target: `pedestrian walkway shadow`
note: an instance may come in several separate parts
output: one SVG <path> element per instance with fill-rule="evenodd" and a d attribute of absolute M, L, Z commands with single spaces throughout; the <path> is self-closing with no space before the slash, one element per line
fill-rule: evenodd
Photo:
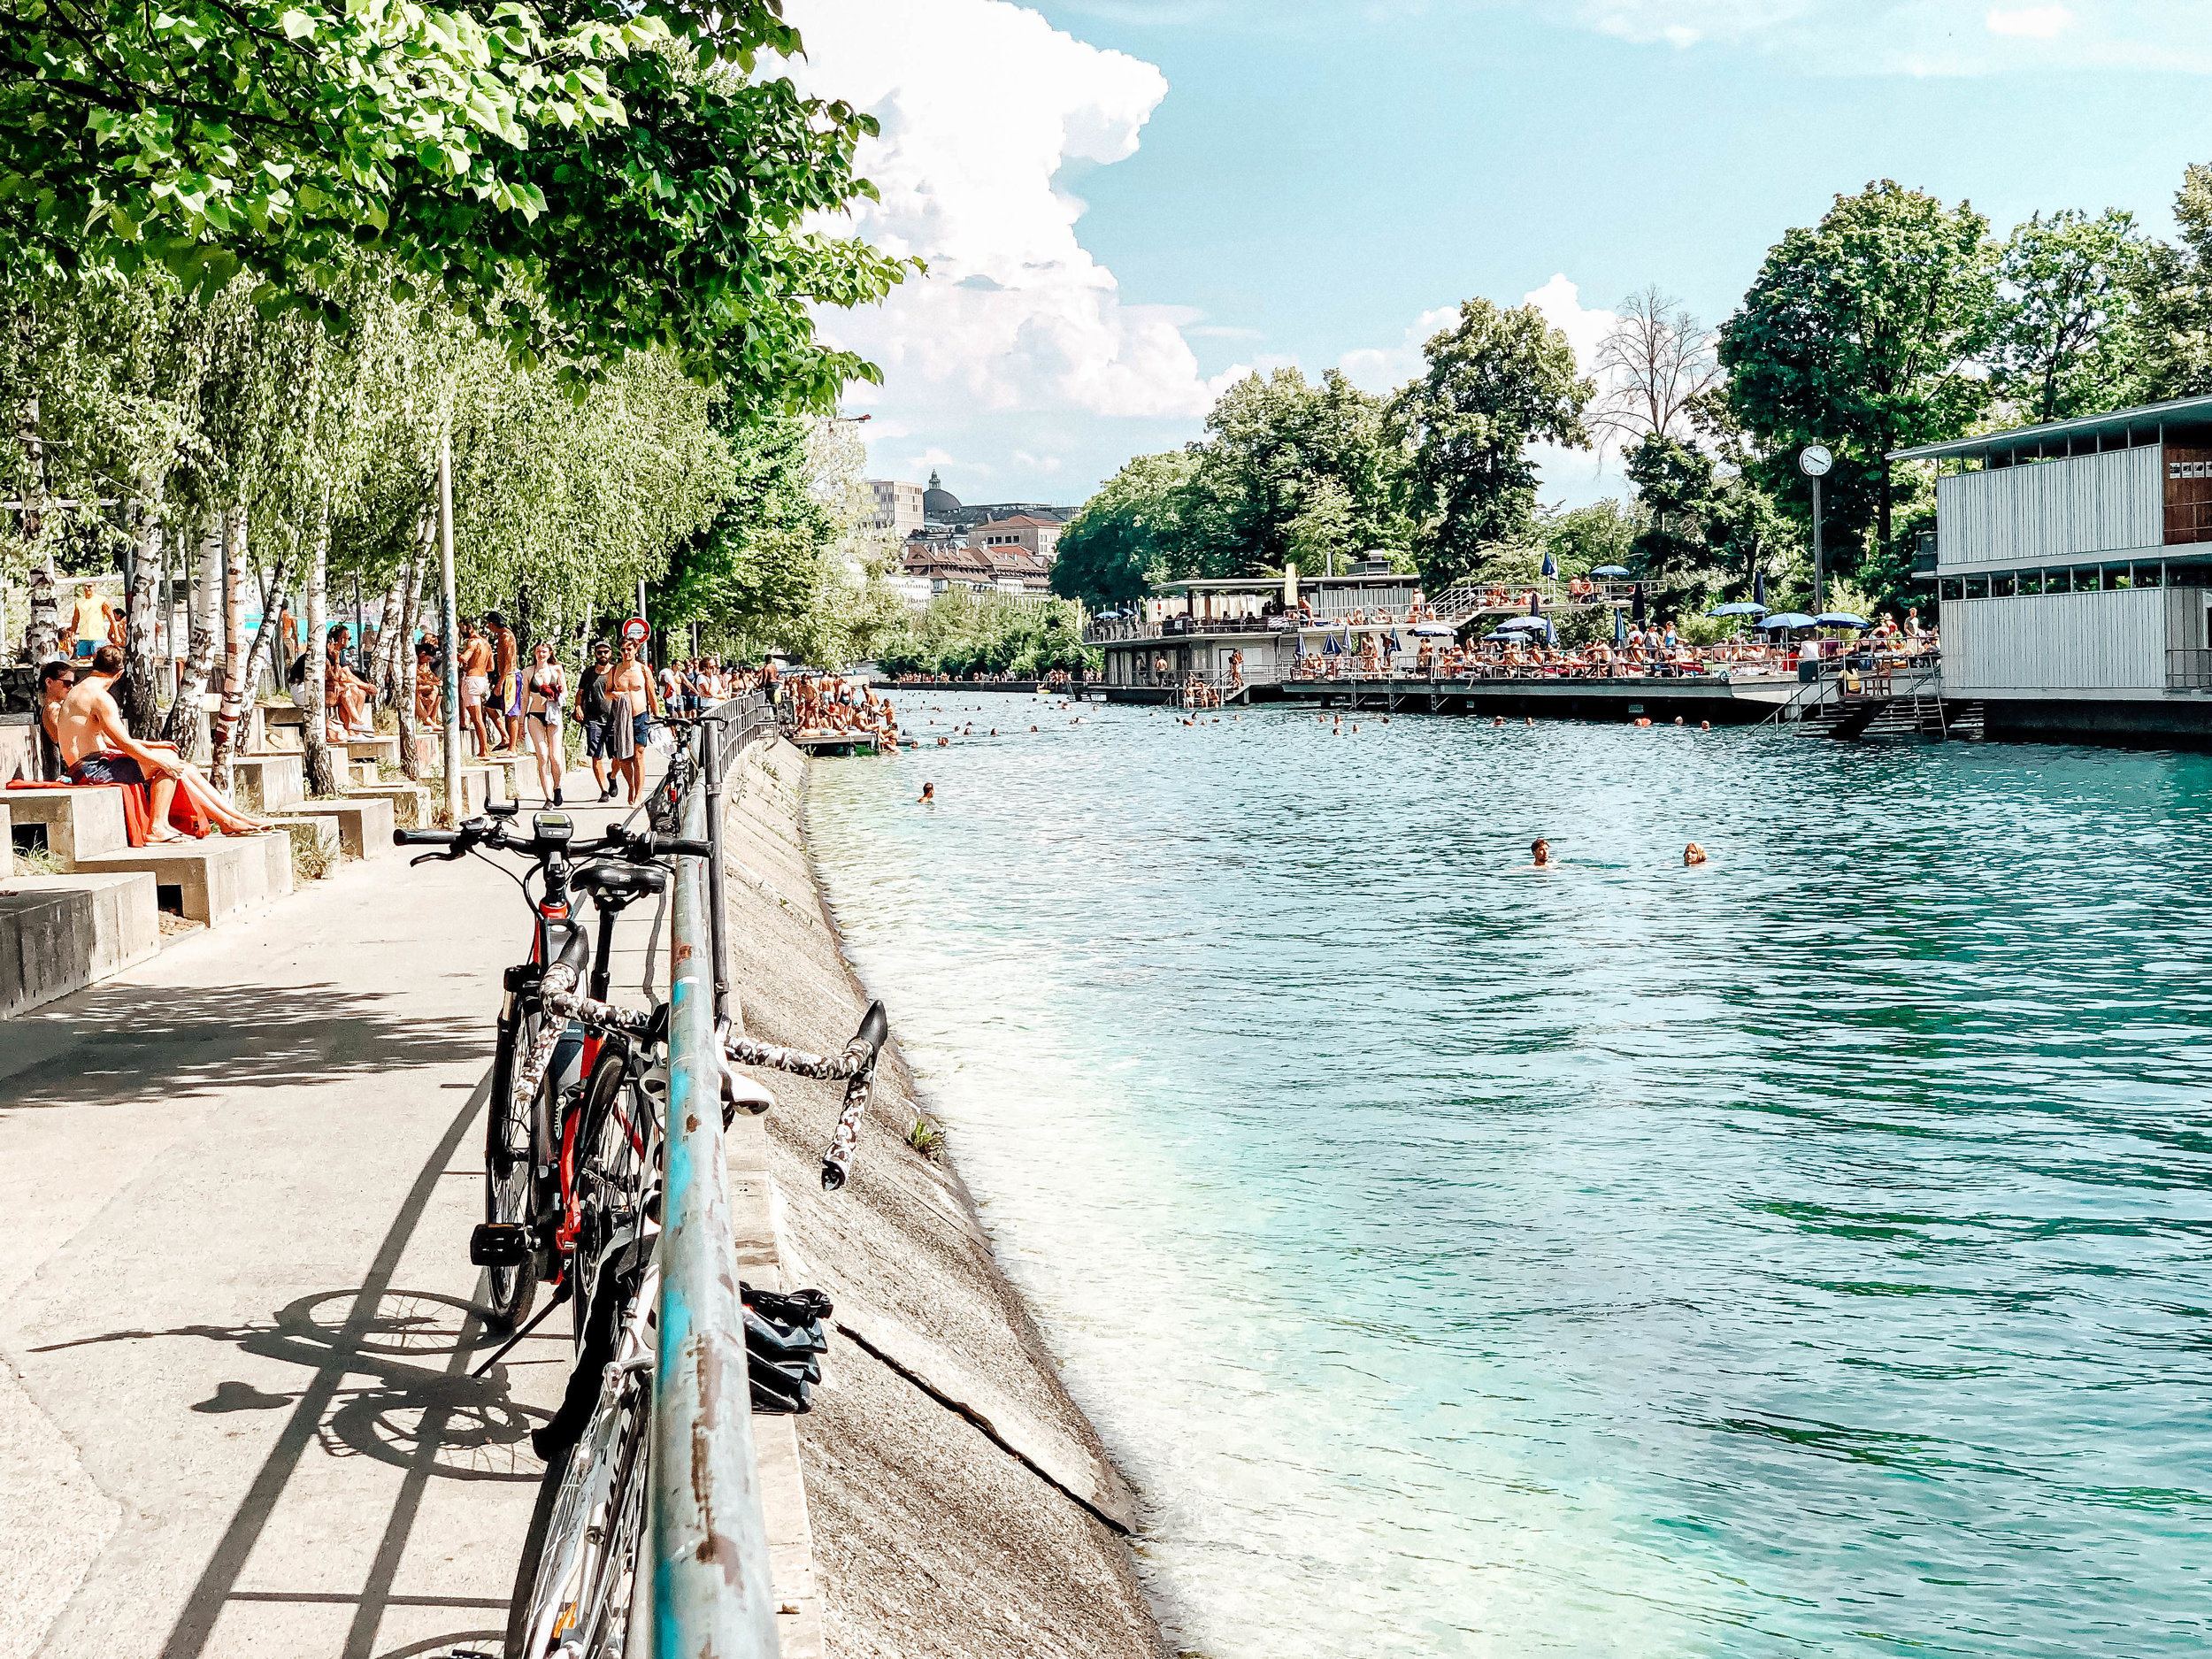
<path fill-rule="evenodd" d="M 304 1296 L 278 1311 L 272 1325 L 239 1331 L 202 1326 L 167 1332 L 116 1333 L 80 1340 L 136 1340 L 174 1334 L 235 1341 L 242 1349 L 299 1364 L 306 1372 L 283 1428 L 199 1577 L 162 1650 L 163 1659 L 204 1659 L 226 1609 L 262 1601 L 334 1600 L 355 1609 L 339 1659 L 403 1659 L 484 1636 L 480 1631 L 462 1632 L 383 1653 L 376 1642 L 387 1609 L 422 1600 L 395 1594 L 395 1584 L 430 1479 L 531 1479 L 538 1472 L 526 1448 L 526 1412 L 508 1400 L 504 1378 L 496 1372 L 480 1382 L 467 1377 L 470 1356 L 492 1345 L 474 1306 L 449 1295 L 396 1289 L 391 1279 L 450 1160 L 489 1094 L 488 1077 L 472 1093 L 420 1168 L 360 1287 Z M 363 1525 L 379 1532 L 373 1558 L 359 1592 L 241 1591 L 238 1587 L 265 1529 L 310 1446 L 373 1457 L 403 1468 L 399 1491 L 383 1519 L 365 1512 Z M 262 1409 L 236 1388 L 218 1388 L 206 1409 Z M 371 1377 L 368 1388 L 349 1387 L 350 1376 Z"/>
<path fill-rule="evenodd" d="M 490 1009 L 467 1009 L 435 1018 L 392 1007 L 393 995 L 319 983 L 273 989 L 261 984 L 177 987 L 110 986 L 80 993 L 52 1011 L 14 1023 L 36 1031 L 46 1056 L 0 1079 L 0 1109 L 59 1107 L 158 1093 L 169 1099 L 241 1088 L 289 1087 L 349 1075 L 373 1074 L 488 1058 Z"/>

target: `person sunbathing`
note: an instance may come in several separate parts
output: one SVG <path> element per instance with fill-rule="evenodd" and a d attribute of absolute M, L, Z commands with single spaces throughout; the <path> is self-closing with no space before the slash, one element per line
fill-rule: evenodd
<path fill-rule="evenodd" d="M 51 728 L 72 783 L 141 785 L 149 790 L 150 842 L 170 842 L 186 839 L 169 825 L 170 808 L 179 789 L 220 830 L 232 834 L 253 834 L 275 826 L 242 814 L 171 746 L 142 743 L 130 735 L 110 692 L 124 669 L 124 652 L 111 643 L 100 646 L 92 656 L 90 670 L 62 699 Z"/>

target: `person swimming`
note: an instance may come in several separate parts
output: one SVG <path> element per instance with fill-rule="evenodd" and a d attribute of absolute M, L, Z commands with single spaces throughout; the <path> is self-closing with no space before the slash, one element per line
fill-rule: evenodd
<path fill-rule="evenodd" d="M 1708 863 L 1708 855 L 1700 844 L 1692 841 L 1686 846 L 1682 863 L 1686 866 L 1702 865 Z"/>
<path fill-rule="evenodd" d="M 1538 869 L 1550 868 L 1555 866 L 1548 840 L 1540 837 L 1532 842 L 1532 867 Z"/>
<path fill-rule="evenodd" d="M 936 804 L 933 782 L 925 782 L 922 792 L 918 800 L 918 804 Z"/>

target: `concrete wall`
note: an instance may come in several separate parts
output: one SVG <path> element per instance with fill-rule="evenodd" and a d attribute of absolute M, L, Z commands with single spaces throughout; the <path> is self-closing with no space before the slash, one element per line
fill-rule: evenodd
<path fill-rule="evenodd" d="M 110 875 L 26 876 L 0 879 L 0 1018 L 21 1014 L 106 977 L 157 951 L 160 941 L 154 876 L 148 872 Z"/>
<path fill-rule="evenodd" d="M 2116 591 L 1940 602 L 1946 694 L 1971 698 L 2005 691 L 2125 693 L 2164 696 L 2166 687 L 2170 603 L 2200 597 L 2208 590 L 2146 588 Z"/>
<path fill-rule="evenodd" d="M 2134 449 L 1946 477 L 1938 480 L 1939 556 L 1941 572 L 2053 562 L 2139 549 L 2158 549 L 2163 544 L 2163 449 L 2156 444 Z"/>

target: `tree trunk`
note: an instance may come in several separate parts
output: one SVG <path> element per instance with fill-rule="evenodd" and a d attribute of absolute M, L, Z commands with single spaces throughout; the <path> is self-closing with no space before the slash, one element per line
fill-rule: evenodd
<path fill-rule="evenodd" d="M 28 625 L 25 641 L 27 661 L 38 664 L 58 652 L 60 608 L 52 542 L 42 535 L 47 497 L 39 397 L 33 396 L 23 402 L 18 435 L 25 454 L 27 472 L 20 528 L 25 542 L 39 541 L 43 557 L 32 572 Z"/>
<path fill-rule="evenodd" d="M 411 781 L 420 781 L 419 760 L 416 749 L 416 729 L 414 717 L 415 683 L 413 640 L 422 598 L 424 557 L 430 533 L 430 522 L 426 516 L 420 527 L 417 547 L 405 570 L 398 617 L 391 632 L 389 669 L 392 699 L 401 745 L 401 763 L 403 775 Z"/>
<path fill-rule="evenodd" d="M 247 573 L 247 515 L 242 503 L 223 515 L 223 559 L 220 583 L 224 648 L 221 700 L 213 728 L 211 774 L 216 787 L 227 795 L 232 791 L 231 758 L 235 727 L 242 714 L 244 699 L 244 652 L 242 602 Z"/>
<path fill-rule="evenodd" d="M 164 732 L 164 737 L 188 757 L 196 752 L 199 698 L 209 687 L 215 657 L 215 578 L 221 557 L 219 534 L 210 532 L 201 537 L 188 603 L 189 647 Z"/>
<path fill-rule="evenodd" d="M 135 545 L 130 588 L 126 599 L 126 674 L 118 687 L 119 709 L 133 736 L 143 741 L 154 737 L 160 724 L 155 672 L 157 610 L 166 595 L 166 541 L 159 519 L 159 480 L 155 479 L 148 491 L 134 503 Z"/>
<path fill-rule="evenodd" d="M 329 488 L 326 483 L 319 503 L 304 597 L 306 618 L 306 673 L 301 690 L 304 694 L 303 726 L 305 766 L 310 795 L 320 799 L 336 795 L 339 781 L 326 735 L 325 653 L 326 565 L 329 534 Z"/>
<path fill-rule="evenodd" d="M 289 556 L 280 556 L 263 593 L 262 613 L 255 635 L 246 652 L 245 673 L 248 687 L 257 685 L 259 658 L 265 645 L 273 669 L 273 677 L 280 692 L 284 689 L 283 665 L 278 659 L 281 643 L 276 639 L 276 617 L 280 609 Z"/>

